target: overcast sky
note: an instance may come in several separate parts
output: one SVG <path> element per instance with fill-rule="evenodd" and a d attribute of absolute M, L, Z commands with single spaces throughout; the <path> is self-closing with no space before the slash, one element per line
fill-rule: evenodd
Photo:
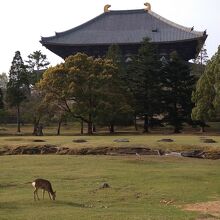
<path fill-rule="evenodd" d="M 27 60 L 27 55 L 37 50 L 41 50 L 48 58 L 52 65 L 62 62 L 62 59 L 45 48 L 39 43 L 41 36 L 47 37 L 49 36 L 53 36 L 55 32 L 61 32 L 70 29 L 83 23 L 103 13 L 103 8 L 105 4 L 109 4 L 112 6 L 110 10 L 143 9 L 144 7 L 145 0 L 75 0 L 0 0 L 0 73 L 4 72 L 8 73 L 16 50 L 20 50 L 23 60 Z M 210 58 L 216 51 L 220 43 L 220 0 L 151 0 L 152 11 L 172 21 L 184 26 L 189 27 L 194 26 L 194 30 L 203 31 L 207 29 L 208 37 L 206 45 Z"/>

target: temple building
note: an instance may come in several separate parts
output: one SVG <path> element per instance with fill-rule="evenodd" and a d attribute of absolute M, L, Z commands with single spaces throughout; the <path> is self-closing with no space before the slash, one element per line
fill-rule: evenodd
<path fill-rule="evenodd" d="M 69 56 L 78 52 L 82 52 L 95 57 L 105 56 L 110 45 L 117 44 L 120 48 L 124 56 L 127 57 L 137 53 L 144 38 L 149 38 L 151 43 L 156 45 L 158 53 L 161 57 L 167 57 L 171 52 L 176 51 L 186 61 L 195 58 L 201 49 L 207 37 L 206 31 L 199 32 L 194 30 L 194 27 L 185 27 L 168 20 L 152 11 L 150 3 L 145 3 L 145 9 L 131 10 L 109 10 L 110 5 L 106 5 L 104 8 L 104 13 L 94 18 L 83 24 L 69 30 L 55 34 L 55 36 L 41 38 L 41 44 L 51 51 L 64 59 Z"/>

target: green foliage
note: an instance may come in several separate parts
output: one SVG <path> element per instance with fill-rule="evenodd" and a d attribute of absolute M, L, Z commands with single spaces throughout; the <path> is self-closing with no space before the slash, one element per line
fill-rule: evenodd
<path fill-rule="evenodd" d="M 7 85 L 7 100 L 10 106 L 15 107 L 19 106 L 25 99 L 27 99 L 28 94 L 29 90 L 29 86 L 28 88 L 29 83 L 27 73 L 27 71 L 22 59 L 21 55 L 19 51 L 16 51 L 12 63 L 9 74 L 9 81 Z"/>
<path fill-rule="evenodd" d="M 205 47 L 207 45 L 203 45 L 203 48 L 202 46 L 201 50 L 198 55 L 194 61 L 194 63 L 202 65 L 206 65 L 208 61 L 208 57 L 207 50 Z"/>
<path fill-rule="evenodd" d="M 42 80 L 40 81 L 39 86 L 45 97 L 45 101 L 54 102 L 58 107 L 64 111 L 71 113 L 73 117 L 78 118 L 89 124 L 88 125 L 89 133 L 93 132 L 92 131 L 92 123 L 96 120 L 99 110 L 98 108 L 103 97 L 109 93 L 105 90 L 109 88 L 108 83 L 115 77 L 113 77 L 117 72 L 117 68 L 113 64 L 111 60 L 103 59 L 95 59 L 84 54 L 79 53 L 75 55 L 68 57 L 65 61 L 65 63 L 49 68 L 45 73 Z"/>
<path fill-rule="evenodd" d="M 3 95 L 2 89 L 0 87 L 0 109 L 3 109 L 4 108 Z"/>
<path fill-rule="evenodd" d="M 25 101 L 29 95 L 30 93 L 29 88 L 29 84 L 26 67 L 23 62 L 21 55 L 19 51 L 16 51 L 12 63 L 9 74 L 9 81 L 7 85 L 6 99 L 10 107 L 16 107 L 17 111 L 17 121 L 18 127 L 17 131 L 20 132 L 20 107 L 21 103 Z"/>
<path fill-rule="evenodd" d="M 218 50 L 208 63 L 206 67 L 204 72 L 198 81 L 196 85 L 196 89 L 192 96 L 192 99 L 195 104 L 195 106 L 193 109 L 192 114 L 192 118 L 195 120 L 200 120 L 204 121 L 212 119 L 214 119 L 220 111 L 220 107 L 219 103 L 220 99 L 220 48 L 219 46 Z"/>
<path fill-rule="evenodd" d="M 162 80 L 163 88 L 163 97 L 164 111 L 166 114 L 166 119 L 168 123 L 174 126 L 174 132 L 177 133 L 182 129 L 182 123 L 190 120 L 190 116 L 192 107 L 191 98 L 193 88 L 195 81 L 194 76 L 190 75 L 190 70 L 188 64 L 179 58 L 177 53 L 173 52 L 170 56 L 170 58 L 164 66 L 162 71 L 163 77 L 163 82 Z"/>
<path fill-rule="evenodd" d="M 122 53 L 119 46 L 115 44 L 114 44 L 112 45 L 108 48 L 108 50 L 106 56 L 107 59 L 111 59 L 113 62 L 113 63 L 118 65 L 121 66 L 123 62 L 123 58 Z"/>
<path fill-rule="evenodd" d="M 107 59 L 111 60 L 113 64 L 117 67 L 116 71 L 108 81 L 108 82 L 103 89 L 103 96 L 99 108 L 98 116 L 98 120 L 99 124 L 109 126 L 110 132 L 114 132 L 114 125 L 121 125 L 130 124 L 132 121 L 132 117 L 133 111 L 130 104 L 131 100 L 131 94 L 128 90 L 126 79 L 126 74 L 125 63 L 120 49 L 118 45 L 111 45 L 108 50 L 106 57 Z"/>
<path fill-rule="evenodd" d="M 8 81 L 8 78 L 6 73 L 2 73 L 1 75 L 0 73 L 0 87 L 1 89 L 6 90 Z"/>
<path fill-rule="evenodd" d="M 206 66 L 208 62 L 208 58 L 207 51 L 205 47 L 205 45 L 204 45 L 201 50 L 196 59 L 193 60 L 192 67 L 192 73 L 196 78 L 198 80 L 204 72 L 205 68 L 205 66 Z"/>
<path fill-rule="evenodd" d="M 161 63 L 158 56 L 157 57 L 156 49 L 153 45 L 149 43 L 149 39 L 145 39 L 136 57 L 132 57 L 131 61 L 128 64 L 128 75 L 127 79 L 129 88 L 133 95 L 134 99 L 133 105 L 135 110 L 135 114 L 141 116 L 145 116 L 145 131 L 148 132 L 149 121 L 155 114 L 160 113 L 161 104 L 161 98 L 160 100 L 161 94 L 160 95 L 161 87 L 160 78 L 161 76 L 160 71 L 161 67 Z"/>
<path fill-rule="evenodd" d="M 39 49 L 38 51 L 34 51 L 32 54 L 28 55 L 28 60 L 26 62 L 28 63 L 28 67 L 30 82 L 32 85 L 36 85 L 34 84 L 39 81 L 42 77 L 43 72 L 47 67 L 50 63 L 47 60 L 47 59 L 46 55 L 42 54 L 42 53 Z"/>

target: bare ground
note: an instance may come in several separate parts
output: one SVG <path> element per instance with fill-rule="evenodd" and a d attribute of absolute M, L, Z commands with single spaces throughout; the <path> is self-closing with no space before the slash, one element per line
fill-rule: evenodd
<path fill-rule="evenodd" d="M 189 211 L 193 211 L 200 212 L 201 214 L 199 218 L 196 219 L 199 220 L 205 220 L 203 219 L 209 220 L 216 219 L 220 219 L 220 201 L 210 201 L 208 202 L 198 203 L 192 204 L 188 204 L 183 207 L 184 210 Z"/>

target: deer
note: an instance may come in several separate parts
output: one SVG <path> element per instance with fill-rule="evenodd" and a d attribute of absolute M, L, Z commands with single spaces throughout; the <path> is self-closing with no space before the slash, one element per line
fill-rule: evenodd
<path fill-rule="evenodd" d="M 35 190 L 34 191 L 34 199 L 36 202 L 36 196 L 38 200 L 40 200 L 38 194 L 38 189 L 42 189 L 43 191 L 43 198 L 44 200 L 44 195 L 45 191 L 47 191 L 49 196 L 50 200 L 55 200 L 56 196 L 56 191 L 53 191 L 52 186 L 50 182 L 50 181 L 43 179 L 36 179 L 32 182 L 32 186 L 33 186 Z M 51 197 L 52 195 L 52 199 Z"/>

